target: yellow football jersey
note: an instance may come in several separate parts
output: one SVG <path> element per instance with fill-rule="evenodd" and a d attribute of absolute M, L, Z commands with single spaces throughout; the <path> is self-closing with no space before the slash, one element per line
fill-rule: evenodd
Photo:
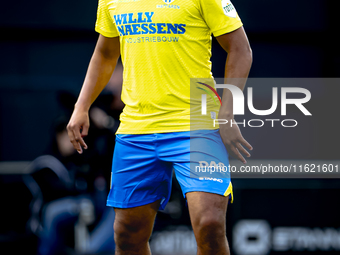
<path fill-rule="evenodd" d="M 117 133 L 124 134 L 134 134 L 190 131 L 190 78 L 212 78 L 211 67 L 211 34 L 218 36 L 233 31 L 243 25 L 232 3 L 228 0 L 99 0 L 95 30 L 106 37 L 120 37 L 120 49 L 122 62 L 124 67 L 123 76 L 122 100 L 126 105 L 120 117 L 121 123 Z M 210 103 L 212 112 L 218 112 L 219 105 Z M 207 129 L 217 128 L 210 125 Z M 212 116 L 207 116 L 211 121 Z"/>

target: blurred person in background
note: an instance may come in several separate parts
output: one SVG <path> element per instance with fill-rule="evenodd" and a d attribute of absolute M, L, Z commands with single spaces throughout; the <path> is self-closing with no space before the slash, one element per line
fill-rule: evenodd
<path fill-rule="evenodd" d="M 115 91 L 119 90 L 119 67 L 114 75 L 113 75 L 107 90 L 100 96 L 100 101 L 90 110 L 90 119 L 93 130 L 93 137 L 87 141 L 91 147 L 82 157 L 76 152 L 69 140 L 66 128 L 67 125 L 68 115 L 73 109 L 69 107 L 74 104 L 75 99 L 73 95 L 63 92 L 59 94 L 59 100 L 64 109 L 64 114 L 56 120 L 54 127 L 54 136 L 51 147 L 46 153 L 55 157 L 66 167 L 73 182 L 72 187 L 65 187 L 51 172 L 45 171 L 38 171 L 34 176 L 42 190 L 45 205 L 42 214 L 43 221 L 42 224 L 43 230 L 40 235 L 40 240 L 38 250 L 38 254 L 58 254 L 65 253 L 65 249 L 69 249 L 74 247 L 80 249 L 99 251 L 105 249 L 111 251 L 115 244 L 111 242 L 113 235 L 112 226 L 108 228 L 98 226 L 103 225 L 103 221 L 112 221 L 112 222 L 105 225 L 111 225 L 113 220 L 114 214 L 105 210 L 105 200 L 109 187 L 110 176 L 106 169 L 111 166 L 113 149 L 114 149 L 114 134 L 119 125 L 119 115 L 122 109 L 122 105 L 119 97 L 115 96 Z M 77 247 L 77 239 L 74 230 L 82 215 L 85 215 L 88 230 L 94 230 L 93 239 L 100 235 L 99 231 L 106 231 L 104 236 L 111 241 L 107 244 L 104 239 L 92 245 L 90 240 L 79 240 L 79 242 L 87 242 L 86 249 L 81 247 Z M 102 242 L 102 247 L 98 244 Z"/>

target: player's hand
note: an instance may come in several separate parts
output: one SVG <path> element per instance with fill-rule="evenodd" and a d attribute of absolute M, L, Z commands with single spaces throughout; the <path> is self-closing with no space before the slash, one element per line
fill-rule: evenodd
<path fill-rule="evenodd" d="M 82 111 L 75 109 L 67 126 L 67 130 L 70 141 L 78 152 L 80 155 L 83 151 L 82 147 L 83 148 L 86 149 L 88 148 L 83 138 L 83 137 L 87 136 L 89 127 L 89 120 L 88 111 Z"/>
<path fill-rule="evenodd" d="M 223 142 L 229 154 L 235 158 L 240 160 L 241 162 L 246 163 L 246 159 L 242 156 L 244 155 L 247 157 L 251 156 L 248 151 L 243 147 L 245 147 L 250 150 L 252 150 L 253 149 L 251 145 L 244 139 L 237 124 L 236 124 L 234 120 L 232 125 L 229 123 L 221 125 L 220 123 L 220 129 L 219 131 Z"/>

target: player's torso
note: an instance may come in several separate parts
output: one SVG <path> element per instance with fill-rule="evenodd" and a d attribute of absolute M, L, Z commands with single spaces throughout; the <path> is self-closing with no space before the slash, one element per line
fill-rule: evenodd
<path fill-rule="evenodd" d="M 121 54 L 124 67 L 122 98 L 126 106 L 121 117 L 122 125 L 120 130 L 143 130 L 167 131 L 176 129 L 187 130 L 189 125 L 188 118 L 190 111 L 190 78 L 202 77 L 207 78 L 211 77 L 210 49 L 211 45 L 211 33 L 202 16 L 198 0 L 107 0 L 109 14 L 115 25 L 120 37 L 121 47 Z M 142 127 L 145 123 L 146 127 Z"/>

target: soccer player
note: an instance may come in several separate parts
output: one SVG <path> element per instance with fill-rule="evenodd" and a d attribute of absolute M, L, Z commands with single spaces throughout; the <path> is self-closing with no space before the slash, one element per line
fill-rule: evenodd
<path fill-rule="evenodd" d="M 191 142 L 196 145 L 194 154 L 205 162 L 214 162 L 220 165 L 228 165 L 228 153 L 245 163 L 245 156 L 251 156 L 245 148 L 252 149 L 251 145 L 243 138 L 237 125 L 220 125 L 220 129 L 212 128 L 192 131 L 190 124 L 190 78 L 213 78 L 211 72 L 211 33 L 215 36 L 220 45 L 228 52 L 225 69 L 226 82 L 243 89 L 251 66 L 252 54 L 242 23 L 232 3 L 227 0 L 99 0 L 95 30 L 100 34 L 83 85 L 68 126 L 68 134 L 75 149 L 80 153 L 88 147 L 82 137 L 87 136 L 89 127 L 88 114 L 89 108 L 108 82 L 120 55 L 124 67 L 122 97 L 125 107 L 120 117 L 121 123 L 116 136 L 116 143 L 112 168 L 111 188 L 106 205 L 114 207 L 116 215 L 114 226 L 116 254 L 150 254 L 150 249 L 148 244 L 157 210 L 164 208 L 170 196 L 171 179 L 173 168 L 187 202 L 193 229 L 196 238 L 199 255 L 230 254 L 226 236 L 226 216 L 227 206 L 232 197 L 232 186 L 229 178 L 220 179 L 212 178 L 195 178 L 190 168 Z M 222 105 L 217 115 L 212 113 L 211 118 L 233 120 L 232 95 L 228 89 L 223 90 Z M 212 155 L 210 148 L 215 148 L 219 153 Z"/>

